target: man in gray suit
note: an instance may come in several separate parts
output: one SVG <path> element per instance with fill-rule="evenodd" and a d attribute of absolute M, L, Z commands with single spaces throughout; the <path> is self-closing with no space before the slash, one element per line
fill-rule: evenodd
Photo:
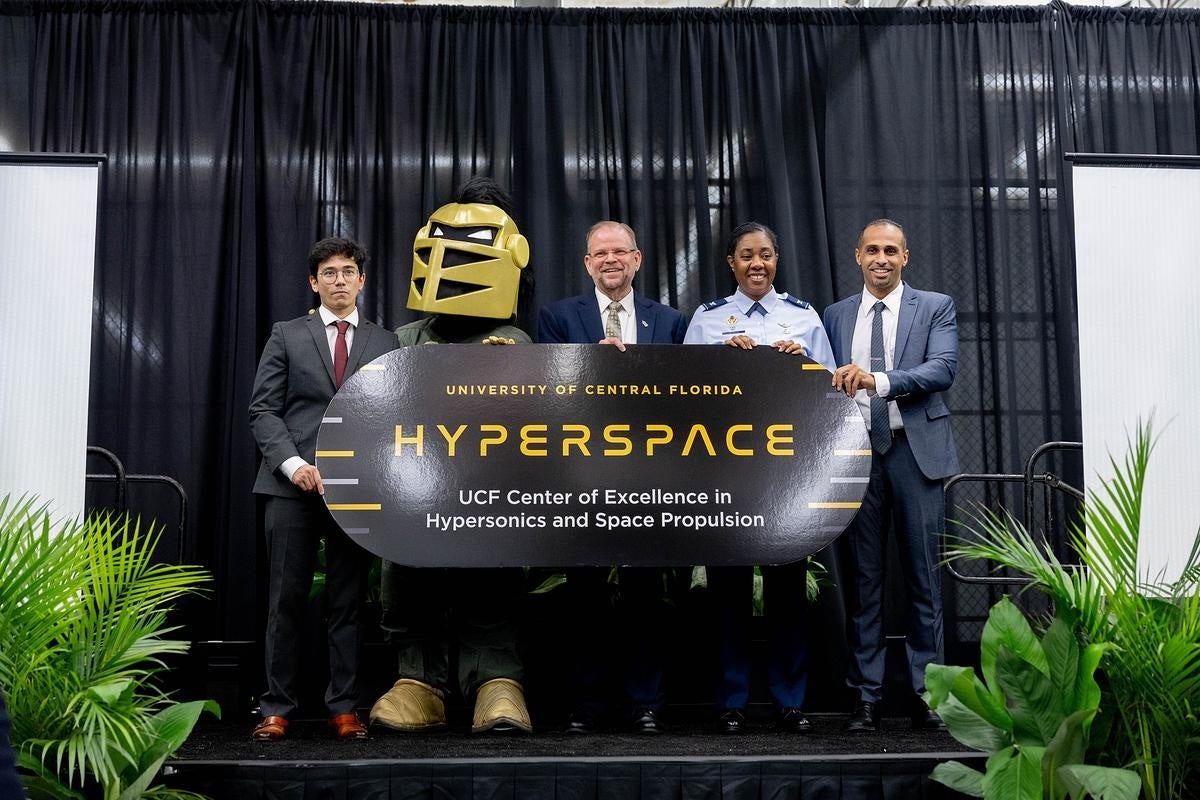
<path fill-rule="evenodd" d="M 848 685 L 860 695 L 846 730 L 877 730 L 885 661 L 882 603 L 887 532 L 894 530 L 907 590 L 907 644 L 915 728 L 942 728 L 942 722 L 922 701 L 925 666 L 943 659 L 941 587 L 937 566 L 939 542 L 944 524 L 943 480 L 959 470 L 944 393 L 953 383 L 957 360 L 957 333 L 954 301 L 945 294 L 916 290 L 900 280 L 909 256 L 903 228 L 894 221 L 880 218 L 863 230 L 854 255 L 864 278 L 864 290 L 827 307 L 822 318 L 838 365 L 831 380 L 834 388 L 856 399 L 870 432 L 873 452 L 870 480 L 863 504 L 846 535 L 852 559 L 849 588 L 851 663 Z"/>
<path fill-rule="evenodd" d="M 265 639 L 267 690 L 259 700 L 262 719 L 252 735 L 257 740 L 279 740 L 286 735 L 289 716 L 296 708 L 299 630 L 322 537 L 326 543 L 326 586 L 328 594 L 328 650 L 330 679 L 325 698 L 331 727 L 339 738 L 367 738 L 366 730 L 355 714 L 360 638 L 358 616 L 366 581 L 367 555 L 340 530 L 323 503 L 324 485 L 315 461 L 316 439 L 327 406 L 340 385 L 361 366 L 397 347 L 396 334 L 361 318 L 355 303 L 365 283 L 366 250 L 350 239 L 330 238 L 316 242 L 308 257 L 309 286 L 320 299 L 320 307 L 309 315 L 274 325 L 257 370 L 250 406 L 250 425 L 263 458 L 253 491 L 266 497 L 265 526 L 269 568 L 268 618 Z"/>

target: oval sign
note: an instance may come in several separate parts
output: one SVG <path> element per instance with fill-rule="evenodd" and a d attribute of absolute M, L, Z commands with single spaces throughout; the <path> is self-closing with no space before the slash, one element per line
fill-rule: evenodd
<path fill-rule="evenodd" d="M 366 365 L 346 382 L 330 404 L 318 436 L 317 464 L 325 482 L 327 506 L 340 526 L 367 550 L 396 563 L 418 566 L 722 565 L 787 563 L 817 552 L 844 530 L 860 506 L 870 472 L 871 452 L 865 425 L 854 401 L 831 389 L 829 373 L 815 362 L 762 347 L 749 351 L 717 346 L 636 345 L 624 352 L 598 345 L 428 345 L 397 349 Z"/>

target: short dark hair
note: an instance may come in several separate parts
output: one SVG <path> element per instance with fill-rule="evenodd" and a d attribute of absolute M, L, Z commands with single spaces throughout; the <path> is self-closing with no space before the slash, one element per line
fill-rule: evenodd
<path fill-rule="evenodd" d="M 514 218 L 514 205 L 512 197 L 492 178 L 484 176 L 474 176 L 459 188 L 455 202 L 461 204 L 475 203 L 492 205 L 498 207 L 510 218 Z"/>
<path fill-rule="evenodd" d="M 308 256 L 308 264 L 310 275 L 315 279 L 320 264 L 333 256 L 342 256 L 354 261 L 361 273 L 365 274 L 365 265 L 368 259 L 368 254 L 364 247 L 351 239 L 340 237 L 329 237 L 321 240 L 314 244 Z"/>
<path fill-rule="evenodd" d="M 737 226 L 730 234 L 727 245 L 727 256 L 732 257 L 741 238 L 752 233 L 759 232 L 763 233 L 770 239 L 772 247 L 778 256 L 779 250 L 777 237 L 773 230 L 763 223 L 752 221 Z"/>
<path fill-rule="evenodd" d="M 892 219 L 886 218 L 880 218 L 871 221 L 863 227 L 858 240 L 858 246 L 861 247 L 866 229 L 876 226 L 890 226 L 895 228 L 900 231 L 902 238 L 902 245 L 907 250 L 907 242 L 905 233 L 902 225 Z"/>

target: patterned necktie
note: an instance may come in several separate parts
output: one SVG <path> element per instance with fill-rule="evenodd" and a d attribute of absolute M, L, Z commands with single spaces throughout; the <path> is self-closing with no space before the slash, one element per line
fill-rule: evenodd
<path fill-rule="evenodd" d="M 767 313 L 765 309 L 759 302 L 755 301 L 749 310 L 747 316 L 752 317 L 756 313 L 762 314 L 764 317 Z"/>
<path fill-rule="evenodd" d="M 612 338 L 620 339 L 622 327 L 619 312 L 621 308 L 621 304 L 614 301 L 607 308 L 607 318 L 605 328 L 605 337 Z"/>
<path fill-rule="evenodd" d="M 877 393 L 870 398 L 870 438 L 873 449 L 880 454 L 887 453 L 893 443 L 886 400 Z M 882 313 L 886 306 L 882 301 L 878 301 L 873 305 L 874 317 L 872 322 L 870 352 L 871 372 L 886 372 L 886 367 L 883 330 Z"/>
<path fill-rule="evenodd" d="M 338 331 L 334 347 L 334 376 L 335 388 L 339 389 L 343 383 L 348 359 L 348 351 L 346 337 L 346 332 L 350 324 L 347 320 L 337 320 L 336 324 Z"/>

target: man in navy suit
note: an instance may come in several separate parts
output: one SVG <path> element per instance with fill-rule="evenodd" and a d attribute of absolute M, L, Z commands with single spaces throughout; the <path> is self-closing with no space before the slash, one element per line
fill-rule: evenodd
<path fill-rule="evenodd" d="M 315 243 L 308 257 L 309 286 L 320 299 L 320 307 L 305 316 L 275 324 L 258 365 L 250 405 L 250 425 L 263 459 L 252 491 L 266 497 L 265 526 L 269 568 L 268 615 L 265 643 L 267 690 L 260 699 L 261 721 L 252 734 L 256 740 L 277 740 L 286 737 L 289 720 L 298 705 L 297 688 L 301 654 L 297 652 L 301 624 L 322 537 L 326 543 L 326 587 L 328 594 L 328 651 L 330 679 L 325 698 L 331 727 L 340 739 L 365 739 L 368 733 L 355 714 L 360 637 L 358 616 L 366 582 L 368 555 L 338 527 L 323 502 L 324 485 L 315 461 L 317 437 L 327 406 L 342 382 L 363 365 L 398 347 L 395 334 L 361 317 L 355 303 L 365 283 L 366 250 L 348 238 L 328 238 Z"/>
<path fill-rule="evenodd" d="M 882 604 L 887 531 L 894 531 L 907 591 L 907 644 L 914 728 L 941 728 L 943 723 L 920 699 L 925 687 L 925 666 L 943 659 L 941 588 L 937 563 L 944 518 L 943 480 L 959 471 L 945 394 L 952 384 L 956 368 L 958 343 L 954 302 L 948 295 L 914 289 L 900 279 L 909 257 L 904 230 L 894 221 L 880 218 L 864 228 L 854 255 L 864 278 L 863 290 L 828 307 L 822 316 L 838 365 L 831 380 L 834 388 L 856 399 L 870 432 L 873 452 L 870 480 L 863 504 L 846 535 L 852 563 L 849 588 L 851 664 L 847 684 L 859 694 L 847 731 L 877 730 L 885 664 Z"/>
<path fill-rule="evenodd" d="M 593 732 L 606 709 L 607 682 L 617 682 L 625 712 L 634 732 L 657 734 L 663 728 L 659 717 L 665 698 L 662 681 L 667 633 L 664 592 L 664 571 L 656 568 L 624 568 L 619 575 L 620 596 L 615 615 L 610 604 L 609 567 L 569 568 L 563 589 L 573 622 L 571 648 L 573 708 L 565 728 L 568 733 L 585 734 Z M 595 290 L 545 306 L 538 315 L 538 342 L 543 343 L 607 344 L 624 351 L 627 344 L 682 344 L 688 321 L 679 311 L 632 292 L 632 282 L 643 260 L 633 230 L 622 222 L 600 221 L 587 231 L 584 264 Z"/>
<path fill-rule="evenodd" d="M 593 225 L 587 233 L 584 265 L 595 286 L 594 291 L 555 302 L 541 309 L 538 321 L 538 342 L 543 343 L 592 343 L 611 344 L 624 351 L 626 343 L 651 344 L 680 344 L 686 332 L 687 320 L 679 311 L 633 292 L 632 283 L 642 263 L 642 252 L 637 248 L 635 232 L 627 224 L 611 221 L 601 221 Z M 618 327 L 615 331 L 609 320 L 616 313 Z"/>

